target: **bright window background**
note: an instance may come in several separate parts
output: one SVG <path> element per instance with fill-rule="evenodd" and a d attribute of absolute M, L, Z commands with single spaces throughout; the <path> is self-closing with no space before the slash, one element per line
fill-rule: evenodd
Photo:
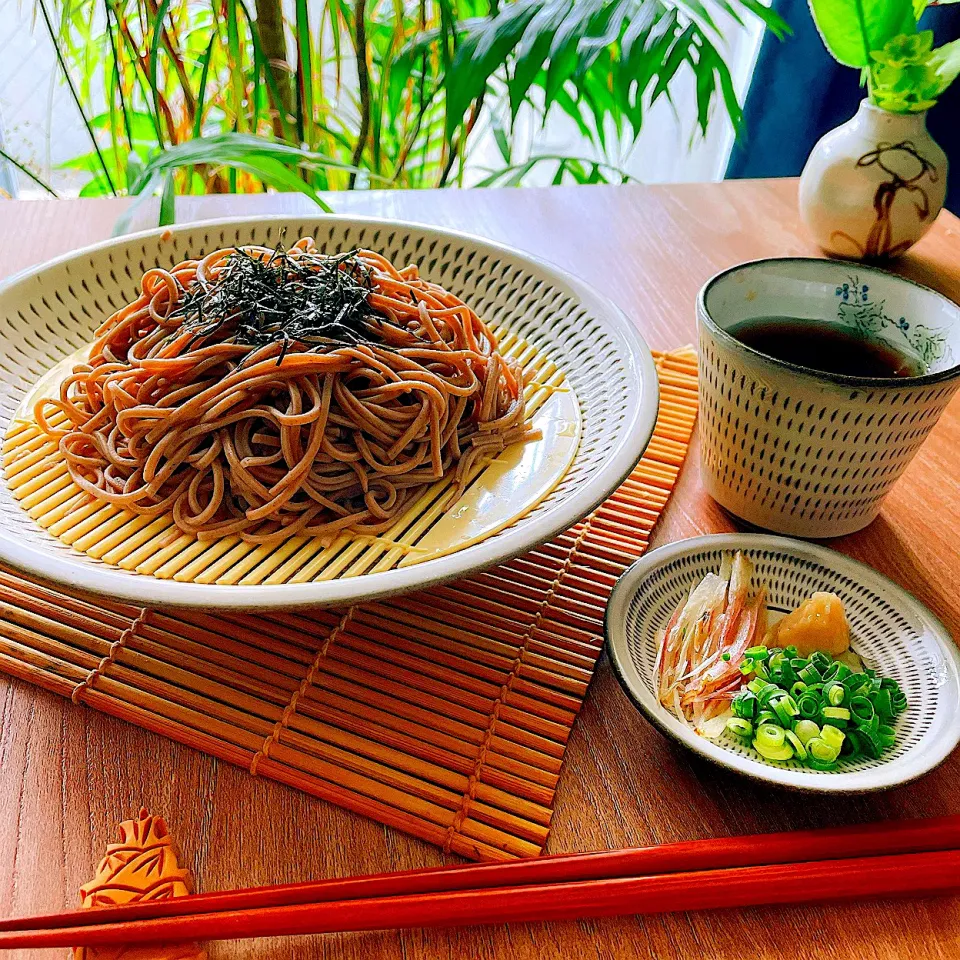
<path fill-rule="evenodd" d="M 75 195 L 90 176 L 86 172 L 62 169 L 59 164 L 90 151 L 91 146 L 79 114 L 58 67 L 55 52 L 41 20 L 35 18 L 33 0 L 0 0 L 0 147 L 26 164 L 64 196 Z M 645 116 L 642 133 L 623 166 L 631 175 L 647 183 L 704 181 L 722 178 L 733 140 L 733 132 L 718 103 L 705 138 L 695 131 L 695 93 L 692 75 L 680 74 L 672 88 L 673 104 L 662 98 Z M 518 147 L 516 159 L 522 159 L 530 152 L 593 156 L 589 144 L 583 140 L 572 121 L 558 112 L 552 114 L 544 130 L 530 112 L 521 114 L 517 122 Z M 762 32 L 759 21 L 744 27 L 718 17 L 725 41 L 722 48 L 742 99 L 752 72 Z M 468 157 L 468 179 L 480 179 L 485 169 L 495 169 L 503 164 L 490 132 L 479 135 Z M 44 195 L 41 189 L 0 159 L 0 188 L 14 196 L 31 197 Z M 551 173 L 544 168 L 539 179 L 532 175 L 526 183 L 549 183 Z"/>

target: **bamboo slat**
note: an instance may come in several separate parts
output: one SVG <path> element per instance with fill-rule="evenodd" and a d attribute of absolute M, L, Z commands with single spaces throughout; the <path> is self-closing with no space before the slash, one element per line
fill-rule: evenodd
<path fill-rule="evenodd" d="M 233 535 L 205 542 L 177 531 L 171 515 L 145 517 L 95 499 L 73 483 L 57 441 L 42 434 L 33 413 L 36 395 L 56 395 L 64 370 L 62 362 L 23 399 L 2 443 L 3 476 L 14 497 L 37 524 L 72 548 L 107 564 L 163 579 L 206 584 L 281 584 L 355 576 L 418 563 L 469 544 L 474 538 L 495 533 L 538 505 L 563 478 L 574 460 L 580 437 L 579 405 L 562 371 L 545 355 L 510 331 L 499 342 L 503 353 L 523 363 L 528 379 L 524 391 L 528 422 L 546 436 L 479 460 L 465 479 L 457 513 L 448 512 L 454 484 L 449 476 L 430 485 L 397 517 L 390 528 L 377 536 L 341 532 L 333 538 L 297 536 L 275 545 L 251 544 Z M 483 530 L 455 518 L 479 500 L 484 501 Z M 514 497 L 493 496 L 506 467 Z M 48 419 L 54 427 L 66 423 L 66 414 L 54 411 Z M 561 437 L 548 427 L 558 422 L 567 425 Z M 543 461 L 538 454 L 550 442 L 552 455 Z"/>
<path fill-rule="evenodd" d="M 661 383 L 660 418 L 648 450 L 632 475 L 594 514 L 531 553 L 457 583 L 340 610 L 315 610 L 257 615 L 159 611 L 58 590 L 0 567 L 0 670 L 97 709 L 400 829 L 469 858 L 498 860 L 539 854 L 545 845 L 567 739 L 588 687 L 601 647 L 605 599 L 618 573 L 642 554 L 682 466 L 696 416 L 696 357 L 688 348 L 655 356 Z M 20 468 L 38 471 L 31 482 L 43 485 L 42 457 L 31 464 L 25 454 Z M 108 543 L 85 546 L 105 556 L 121 542 L 111 532 Z M 95 512 L 90 514 L 90 530 L 99 530 Z"/>

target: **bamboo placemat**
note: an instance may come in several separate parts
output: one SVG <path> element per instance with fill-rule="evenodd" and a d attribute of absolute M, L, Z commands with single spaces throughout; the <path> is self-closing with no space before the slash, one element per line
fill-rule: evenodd
<path fill-rule="evenodd" d="M 56 590 L 0 566 L 0 669 L 92 707 L 403 830 L 459 854 L 480 860 L 539 855 L 546 841 L 566 743 L 602 647 L 602 618 L 607 595 L 619 572 L 641 555 L 679 474 L 697 413 L 696 357 L 690 348 L 655 356 L 661 387 L 659 418 L 652 441 L 633 475 L 596 512 L 553 541 L 518 559 L 450 585 L 345 609 L 259 615 L 157 611 Z"/>

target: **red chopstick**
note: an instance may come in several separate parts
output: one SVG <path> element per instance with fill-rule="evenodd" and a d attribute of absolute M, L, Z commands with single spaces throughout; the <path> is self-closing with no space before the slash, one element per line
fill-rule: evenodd
<path fill-rule="evenodd" d="M 181 898 L 30 917 L 0 920 L 0 931 L 88 925 L 289 905 L 472 889 L 606 879 L 710 869 L 883 855 L 960 848 L 960 815 L 830 828 L 690 841 L 621 850 L 558 855 L 507 862 L 472 864 L 200 894 Z"/>
<path fill-rule="evenodd" d="M 420 927 L 444 927 L 496 923 L 578 919 L 609 916 L 878 897 L 933 895 L 960 889 L 960 849 L 922 853 L 709 870 L 568 883 L 461 890 L 403 896 L 314 903 L 81 927 L 0 933 L 0 948 L 55 947 L 226 939 Z"/>
<path fill-rule="evenodd" d="M 960 848 L 960 815 L 849 827 L 706 840 L 626 850 L 557 856 L 498 864 L 479 864 L 214 893 L 174 899 L 29 918 L 17 918 L 0 922 L 0 932 L 32 931 L 112 925 L 129 931 L 149 926 L 150 921 L 179 917 L 188 920 L 192 931 L 201 919 L 241 914 L 251 917 L 256 912 L 279 919 L 276 909 L 332 903 L 341 909 L 348 902 L 414 898 L 447 892 L 518 888 L 523 892 L 558 884 L 573 885 L 707 870 L 728 872 L 733 868 L 851 858 L 877 857 Z M 0 947 L 22 945 L 0 933 Z M 70 945 L 81 945 L 76 934 L 71 934 Z"/>

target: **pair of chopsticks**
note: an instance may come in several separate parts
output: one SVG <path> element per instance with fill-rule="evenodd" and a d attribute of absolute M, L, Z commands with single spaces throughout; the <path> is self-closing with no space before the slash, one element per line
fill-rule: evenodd
<path fill-rule="evenodd" d="M 552 920 L 876 897 L 935 895 L 960 889 L 960 815 L 850 827 L 715 839 L 615 851 L 555 856 L 513 862 L 449 867 L 195 895 L 187 897 L 0 921 L 0 949 L 213 940 L 302 934 Z"/>

